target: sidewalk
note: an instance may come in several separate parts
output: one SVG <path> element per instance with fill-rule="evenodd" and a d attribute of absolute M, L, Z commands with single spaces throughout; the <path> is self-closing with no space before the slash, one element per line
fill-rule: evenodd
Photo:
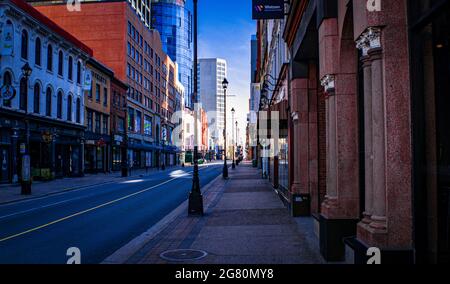
<path fill-rule="evenodd" d="M 157 169 L 140 169 L 131 171 L 131 176 L 124 178 L 121 177 L 121 172 L 91 174 L 87 174 L 83 177 L 66 178 L 58 179 L 46 182 L 37 181 L 32 183 L 32 196 L 21 195 L 21 188 L 20 184 L 9 185 L 0 185 L 0 204 L 12 203 L 17 201 L 36 198 L 50 195 L 62 192 L 98 185 L 111 183 L 120 181 L 122 179 L 128 179 L 148 175 L 159 172 Z M 180 166 L 173 167 L 167 167 L 166 171 L 179 169 L 183 168 Z M 190 167 L 186 165 L 185 169 L 189 169 Z"/>
<path fill-rule="evenodd" d="M 116 263 L 143 264 L 185 263 L 192 264 L 283 264 L 324 263 L 319 253 L 318 242 L 313 232 L 313 223 L 311 218 L 295 219 L 289 216 L 288 212 L 277 195 L 266 180 L 261 179 L 257 170 L 252 168 L 250 164 L 243 163 L 234 170 L 229 170 L 230 178 L 225 181 L 220 176 L 202 189 L 204 199 L 205 217 L 187 217 L 187 201 L 155 226 L 106 259 L 103 263 L 108 264 Z"/>

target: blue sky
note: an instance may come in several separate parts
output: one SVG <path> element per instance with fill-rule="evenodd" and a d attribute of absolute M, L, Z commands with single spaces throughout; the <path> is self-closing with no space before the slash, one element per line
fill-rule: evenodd
<path fill-rule="evenodd" d="M 235 107 L 238 118 L 238 122 L 240 130 L 240 138 L 245 136 L 246 115 L 248 112 L 248 101 L 250 94 L 250 45 L 251 35 L 256 33 L 256 22 L 251 19 L 251 0 L 229 0 L 225 1 L 209 0 L 198 0 L 198 9 L 199 13 L 198 20 L 199 25 L 198 46 L 198 50 L 199 58 L 212 58 L 217 57 L 225 59 L 228 65 L 229 94 L 237 96 L 226 99 L 228 111 L 227 115 L 228 121 L 227 123 L 230 127 L 231 117 L 231 108 Z"/>

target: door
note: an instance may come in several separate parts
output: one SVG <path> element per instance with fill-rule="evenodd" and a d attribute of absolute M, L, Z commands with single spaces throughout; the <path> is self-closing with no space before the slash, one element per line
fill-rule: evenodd
<path fill-rule="evenodd" d="M 445 263 L 450 263 L 450 129 L 448 125 L 450 118 L 450 94 L 448 90 L 448 81 L 450 77 L 450 1 L 441 1 L 439 6 L 422 5 L 420 1 L 412 1 L 411 8 L 418 7 L 416 13 L 411 22 L 412 31 L 411 35 L 412 105 L 413 128 L 414 138 L 414 180 L 415 236 L 416 258 L 418 262 Z M 426 17 L 421 16 L 423 11 L 432 16 Z M 418 19 L 415 23 L 414 19 Z"/>
<path fill-rule="evenodd" d="M 8 183 L 10 178 L 9 166 L 10 164 L 8 148 L 3 146 L 1 147 L 0 148 L 0 183 Z"/>

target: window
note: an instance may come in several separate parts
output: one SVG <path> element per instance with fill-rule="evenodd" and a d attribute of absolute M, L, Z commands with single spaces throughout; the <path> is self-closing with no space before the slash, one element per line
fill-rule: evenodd
<path fill-rule="evenodd" d="M 130 108 L 128 110 L 128 130 L 132 132 L 134 132 L 135 126 L 134 128 L 135 123 L 134 118 L 134 109 Z"/>
<path fill-rule="evenodd" d="M 77 123 L 81 123 L 81 102 L 80 98 L 77 98 L 76 107 L 76 121 Z"/>
<path fill-rule="evenodd" d="M 28 97 L 28 91 L 27 93 L 28 86 L 27 79 L 23 78 L 20 81 L 20 110 L 27 111 L 28 101 L 27 103 Z"/>
<path fill-rule="evenodd" d="M 52 70 L 53 64 L 53 50 L 52 45 L 49 44 L 47 48 L 47 70 L 51 72 L 53 69 Z"/>
<path fill-rule="evenodd" d="M 102 133 L 100 132 L 101 130 L 100 126 L 101 127 L 100 121 L 101 119 L 101 114 L 99 113 L 95 113 L 95 133 Z"/>
<path fill-rule="evenodd" d="M 108 127 L 109 129 L 108 125 L 109 127 L 108 123 L 109 117 L 107 115 L 103 115 L 102 126 L 103 133 L 102 131 L 102 133 L 106 135 L 107 133 L 108 135 Z"/>
<path fill-rule="evenodd" d="M 124 133 L 125 131 L 125 120 L 123 118 L 119 117 L 118 120 L 117 128 L 119 133 Z"/>
<path fill-rule="evenodd" d="M 70 95 L 68 96 L 67 109 L 67 119 L 68 121 L 72 121 L 72 96 Z"/>
<path fill-rule="evenodd" d="M 58 75 L 63 76 L 63 52 L 61 51 L 59 51 L 58 60 Z"/>
<path fill-rule="evenodd" d="M 40 114 L 40 95 L 41 89 L 40 91 L 40 86 L 37 82 L 34 87 L 34 101 L 33 99 L 34 107 L 34 113 Z"/>
<path fill-rule="evenodd" d="M 141 112 L 137 111 L 136 112 L 136 122 L 135 129 L 136 133 L 141 133 L 141 122 L 142 118 L 141 116 Z"/>
<path fill-rule="evenodd" d="M 103 101 L 103 105 L 106 106 L 108 105 L 108 89 L 105 87 L 103 91 L 104 100 Z"/>
<path fill-rule="evenodd" d="M 152 118 L 146 115 L 145 114 L 144 121 L 144 134 L 150 136 L 152 136 Z"/>
<path fill-rule="evenodd" d="M 87 110 L 87 130 L 92 132 L 93 130 L 93 112 L 91 110 Z"/>
<path fill-rule="evenodd" d="M 5 72 L 4 76 L 3 77 L 3 85 L 6 86 L 10 86 L 12 85 L 12 81 L 11 74 L 9 72 Z M 3 100 L 3 105 L 7 107 L 11 107 L 11 100 Z"/>
<path fill-rule="evenodd" d="M 72 56 L 69 56 L 68 63 L 68 79 L 72 81 L 73 79 L 73 60 Z"/>
<path fill-rule="evenodd" d="M 28 60 L 28 32 L 25 30 L 22 31 L 21 44 L 21 57 L 26 60 Z"/>
<path fill-rule="evenodd" d="M 100 92 L 101 88 L 100 90 L 100 85 L 98 84 L 96 84 L 96 101 L 99 102 L 100 102 Z"/>
<path fill-rule="evenodd" d="M 81 84 L 81 63 L 79 60 L 77 63 L 77 83 L 80 84 Z"/>
<path fill-rule="evenodd" d="M 52 91 L 50 87 L 48 87 L 46 91 L 46 116 L 51 117 L 52 113 Z"/>
<path fill-rule="evenodd" d="M 62 119 L 62 109 L 63 99 L 63 95 L 61 91 L 59 91 L 57 95 L 57 118 Z"/>
<path fill-rule="evenodd" d="M 41 66 L 41 41 L 39 37 L 37 37 L 35 43 L 35 63 L 36 65 Z"/>

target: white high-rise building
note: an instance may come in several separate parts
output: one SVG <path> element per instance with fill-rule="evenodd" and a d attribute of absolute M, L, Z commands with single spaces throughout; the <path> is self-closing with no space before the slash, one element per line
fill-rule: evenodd
<path fill-rule="evenodd" d="M 199 59 L 198 67 L 198 86 L 199 100 L 207 113 L 209 129 L 209 139 L 212 150 L 220 150 L 223 146 L 223 133 L 225 118 L 225 112 L 224 91 L 222 85 L 223 80 L 227 77 L 227 64 L 226 60 L 218 58 L 209 58 L 207 59 Z"/>

